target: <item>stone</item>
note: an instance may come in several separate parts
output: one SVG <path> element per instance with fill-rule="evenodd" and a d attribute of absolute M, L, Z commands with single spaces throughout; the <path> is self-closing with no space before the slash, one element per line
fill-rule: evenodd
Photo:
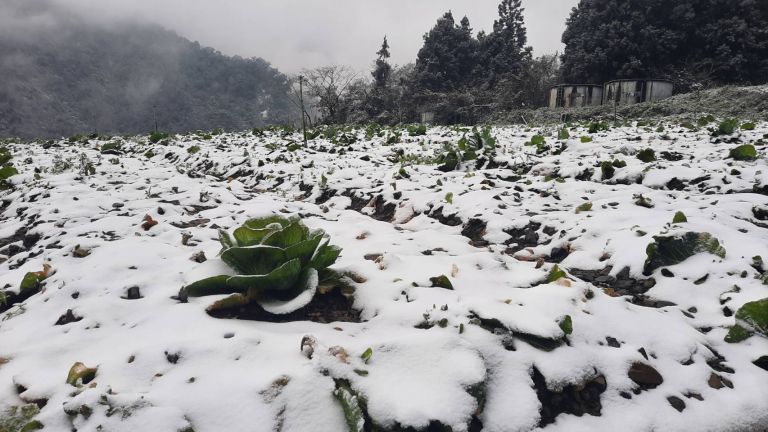
<path fill-rule="evenodd" d="M 207 258 L 204 252 L 205 251 L 199 251 L 191 256 L 190 259 L 191 260 L 197 263 L 202 263 L 208 260 L 207 259 Z"/>
<path fill-rule="evenodd" d="M 131 300 L 135 300 L 143 298 L 140 292 L 140 288 L 137 286 L 132 286 L 127 289 L 126 296 L 122 297 L 125 299 Z"/>
<path fill-rule="evenodd" d="M 717 390 L 721 389 L 725 387 L 725 385 L 720 376 L 712 372 L 708 380 L 708 382 L 709 387 L 710 387 Z"/>
<path fill-rule="evenodd" d="M 768 355 L 765 355 L 752 362 L 754 365 L 768 372 Z"/>
<path fill-rule="evenodd" d="M 373 261 L 375 262 L 382 258 L 383 256 L 383 254 L 379 253 L 371 253 L 373 254 L 368 254 L 364 255 L 364 259 L 369 261 Z"/>
<path fill-rule="evenodd" d="M 164 352 L 166 358 L 169 363 L 173 364 L 177 364 L 181 357 L 181 353 L 179 352 L 174 353 L 170 353 L 167 351 Z"/>
<path fill-rule="evenodd" d="M 636 362 L 632 364 L 628 372 L 628 375 L 630 379 L 644 389 L 650 389 L 658 387 L 659 385 L 663 383 L 663 377 L 655 368 L 643 363 Z"/>
<path fill-rule="evenodd" d="M 82 320 L 83 318 L 75 315 L 71 309 L 68 309 L 65 314 L 61 315 L 57 321 L 56 321 L 55 325 L 59 326 L 61 325 L 65 325 Z"/>
<path fill-rule="evenodd" d="M 685 410 L 686 406 L 685 402 L 681 399 L 675 396 L 671 396 L 667 398 L 667 399 L 670 405 L 674 408 L 679 412 L 681 412 Z"/>

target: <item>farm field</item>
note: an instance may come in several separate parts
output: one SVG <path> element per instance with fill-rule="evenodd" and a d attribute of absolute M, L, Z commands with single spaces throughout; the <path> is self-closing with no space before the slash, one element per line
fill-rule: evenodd
<path fill-rule="evenodd" d="M 768 168 L 768 123 L 709 118 L 670 118 L 613 125 L 587 122 L 553 126 L 357 128 L 314 129 L 305 148 L 299 132 L 283 129 L 124 137 L 81 137 L 43 142 L 4 141 L 1 147 L 0 282 L 0 430 L 105 431 L 500 431 L 761 431 L 768 426 Z M 287 252 L 300 242 L 310 248 L 299 259 Z"/>

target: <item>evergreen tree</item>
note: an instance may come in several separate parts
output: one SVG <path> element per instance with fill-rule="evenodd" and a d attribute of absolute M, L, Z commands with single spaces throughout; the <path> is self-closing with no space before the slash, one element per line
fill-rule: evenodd
<path fill-rule="evenodd" d="M 387 87 L 389 83 L 389 80 L 392 70 L 388 60 L 390 58 L 389 45 L 385 35 L 381 48 L 377 53 L 378 57 L 375 63 L 375 67 L 371 74 L 373 76 L 376 89 L 383 89 Z"/>
<path fill-rule="evenodd" d="M 577 8 L 573 9 L 562 39 L 566 46 L 562 59 L 565 78 L 570 81 L 601 83 L 615 78 L 672 78 L 682 89 L 695 82 L 729 83 L 733 82 L 758 83 L 768 81 L 768 6 L 766 0 L 680 0 L 673 2 L 665 0 L 581 0 Z"/>
<path fill-rule="evenodd" d="M 386 36 L 385 36 L 380 50 L 376 53 L 378 57 L 375 62 L 373 71 L 370 73 L 374 79 L 373 88 L 368 98 L 365 109 L 369 118 L 374 120 L 379 123 L 390 123 L 394 114 L 391 113 L 395 110 L 395 98 L 393 90 L 390 86 L 390 81 L 392 73 L 392 68 L 388 61 L 390 54 L 388 41 Z"/>
<path fill-rule="evenodd" d="M 472 37 L 469 19 L 463 18 L 460 25 L 456 25 L 453 14 L 449 11 L 440 18 L 434 28 L 424 36 L 424 44 L 418 54 L 415 73 L 417 86 L 421 90 L 433 92 L 443 92 L 457 90 L 463 88 L 470 83 L 477 53 L 476 42 Z"/>
<path fill-rule="evenodd" d="M 488 87 L 492 87 L 503 80 L 507 80 L 511 77 L 517 76 L 524 70 L 526 63 L 531 61 L 531 47 L 527 47 L 527 30 L 525 26 L 523 14 L 524 10 L 521 5 L 521 0 L 503 0 L 498 8 L 499 18 L 495 20 L 492 33 L 487 36 L 483 34 L 479 35 L 481 50 L 481 63 L 484 67 L 479 73 L 479 77 Z"/>

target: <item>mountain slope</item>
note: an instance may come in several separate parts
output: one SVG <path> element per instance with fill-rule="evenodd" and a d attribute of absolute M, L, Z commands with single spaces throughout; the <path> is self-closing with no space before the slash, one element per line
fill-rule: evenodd
<path fill-rule="evenodd" d="M 263 124 L 285 122 L 288 101 L 285 96 L 288 88 L 287 78 L 261 58 L 249 59 L 226 56 L 210 48 L 206 48 L 159 27 L 130 22 L 98 23 L 57 10 L 43 2 L 11 2 L 1 7 L 4 24 L 0 28 L 0 94 L 0 136 L 47 137 L 87 132 L 130 133 L 145 132 L 153 128 L 155 115 L 160 129 L 173 132 L 220 127 L 227 129 L 244 129 Z"/>

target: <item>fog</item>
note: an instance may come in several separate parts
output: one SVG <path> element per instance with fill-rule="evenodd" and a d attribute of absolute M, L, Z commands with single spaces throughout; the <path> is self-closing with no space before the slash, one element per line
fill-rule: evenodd
<path fill-rule="evenodd" d="M 0 111 L 0 136 L 53 136 L 91 131 L 130 133 L 146 131 L 157 117 L 165 130 L 180 131 L 218 127 L 241 130 L 257 124 L 286 122 L 289 110 L 285 77 L 259 60 L 242 60 L 260 57 L 284 74 L 334 64 L 350 66 L 366 78 L 384 36 L 388 36 L 393 65 L 414 62 L 424 36 L 447 10 L 452 10 L 457 20 L 466 15 L 475 31 L 491 31 L 499 0 L 348 0 L 326 1 L 304 0 L 69 0 L 0 0 Z M 562 51 L 560 39 L 567 16 L 577 0 L 525 1 L 529 42 L 537 55 Z M 199 46 L 209 47 L 236 58 L 223 57 Z M 196 46 L 181 38 L 199 42 Z"/>
<path fill-rule="evenodd" d="M 384 35 L 388 36 L 391 47 L 393 63 L 402 64 L 413 61 L 422 43 L 422 37 L 445 11 L 452 10 L 457 19 L 467 15 L 476 31 L 483 29 L 489 32 L 497 15 L 498 0 L 330 0 L 324 1 L 304 0 L 148 0 L 52 0 L 62 7 L 106 23 L 115 19 L 133 18 L 159 24 L 203 45 L 214 47 L 226 54 L 264 58 L 284 72 L 291 73 L 307 68 L 330 64 L 347 64 L 359 70 L 368 69 Z M 568 15 L 579 0 L 523 0 L 529 37 L 536 55 L 562 51 L 560 39 Z"/>

